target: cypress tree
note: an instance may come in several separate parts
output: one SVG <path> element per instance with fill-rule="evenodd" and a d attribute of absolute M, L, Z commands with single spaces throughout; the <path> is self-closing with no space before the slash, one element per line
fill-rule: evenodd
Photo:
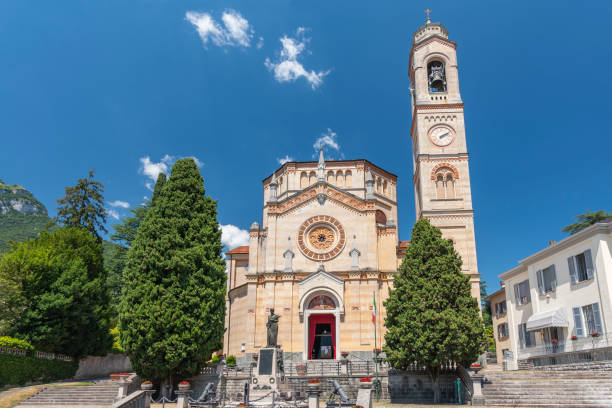
<path fill-rule="evenodd" d="M 225 263 L 222 257 L 221 233 L 217 220 L 216 201 L 206 196 L 202 177 L 193 159 L 181 159 L 174 164 L 169 179 L 163 186 L 156 186 L 157 193 L 144 219 L 140 225 L 128 253 L 120 306 L 119 325 L 122 346 L 130 358 L 134 369 L 140 376 L 172 384 L 182 378 L 196 374 L 202 365 L 209 360 L 213 351 L 217 350 L 224 331 L 225 301 Z"/>
<path fill-rule="evenodd" d="M 385 302 L 387 316 L 385 320 L 387 331 L 385 335 L 387 359 L 394 368 L 406 369 L 415 363 L 425 368 L 434 385 L 434 402 L 439 402 L 440 394 L 438 382 L 442 364 L 452 361 L 467 367 L 484 351 L 484 328 L 476 298 L 471 296 L 471 285 L 467 276 L 461 272 L 462 259 L 454 249 L 452 241 L 443 238 L 439 229 L 431 225 L 428 219 L 420 219 L 413 227 L 411 241 L 407 249 L 405 257 L 393 282 L 393 289 L 389 289 L 389 297 Z"/>

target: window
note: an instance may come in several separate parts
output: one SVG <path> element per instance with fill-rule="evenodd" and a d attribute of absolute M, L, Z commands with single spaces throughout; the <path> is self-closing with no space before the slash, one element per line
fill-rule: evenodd
<path fill-rule="evenodd" d="M 455 191 L 455 178 L 453 172 L 450 168 L 443 167 L 436 171 L 436 175 L 434 179 L 437 199 L 452 199 L 456 198 Z"/>
<path fill-rule="evenodd" d="M 506 301 L 504 300 L 500 302 L 495 304 L 495 312 L 496 316 L 502 315 L 507 313 L 507 308 Z"/>
<path fill-rule="evenodd" d="M 530 292 L 529 279 L 524 281 L 518 284 L 514 285 L 515 296 L 517 305 L 521 305 L 526 304 L 530 302 Z"/>
<path fill-rule="evenodd" d="M 501 338 L 503 338 L 509 336 L 509 330 L 508 323 L 502 323 L 497 326 L 498 335 L 498 339 Z"/>
<path fill-rule="evenodd" d="M 346 171 L 345 176 L 345 181 L 346 187 L 352 187 L 352 173 L 349 169 L 349 171 Z"/>
<path fill-rule="evenodd" d="M 590 250 L 587 250 L 582 253 L 568 258 L 568 265 L 570 273 L 570 277 L 572 284 L 584 281 L 593 278 L 594 273 L 594 269 L 591 252 Z"/>
<path fill-rule="evenodd" d="M 551 265 L 545 269 L 536 271 L 537 280 L 538 286 L 538 292 L 540 295 L 551 292 L 555 292 L 557 283 L 555 265 Z"/>
<path fill-rule="evenodd" d="M 430 61 L 427 66 L 427 70 L 429 90 L 431 92 L 446 92 L 446 83 L 444 63 L 440 61 Z"/>
<path fill-rule="evenodd" d="M 344 187 L 344 176 L 341 170 L 336 173 L 336 185 L 339 187 Z"/>
<path fill-rule="evenodd" d="M 520 348 L 532 347 L 535 346 L 535 333 L 533 332 L 527 331 L 526 327 L 526 323 L 522 323 L 518 325 L 519 338 L 519 342 Z"/>
<path fill-rule="evenodd" d="M 311 185 L 315 184 L 316 180 L 316 175 L 314 171 L 311 171 L 309 175 L 309 185 Z"/>
<path fill-rule="evenodd" d="M 582 309 L 583 314 L 586 325 L 587 333 L 591 334 L 595 333 L 602 334 L 602 326 L 599 305 L 598 303 L 594 303 L 594 304 L 583 306 Z"/>
<path fill-rule="evenodd" d="M 335 304 L 333 300 L 329 297 L 324 295 L 320 295 L 316 296 L 309 302 L 308 309 L 333 309 L 335 308 Z"/>
<path fill-rule="evenodd" d="M 307 187 L 308 185 L 308 177 L 306 173 L 307 172 L 302 172 L 300 176 L 300 188 L 303 189 Z"/>

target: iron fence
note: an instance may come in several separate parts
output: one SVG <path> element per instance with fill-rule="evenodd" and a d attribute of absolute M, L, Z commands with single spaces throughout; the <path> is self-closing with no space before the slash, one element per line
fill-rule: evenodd
<path fill-rule="evenodd" d="M 612 333 L 605 333 L 600 335 L 576 338 L 564 339 L 559 339 L 555 342 L 551 341 L 531 347 L 526 347 L 518 351 L 518 359 L 522 360 L 554 355 L 570 353 L 577 354 L 582 354 L 594 351 L 594 350 L 612 347 Z"/>

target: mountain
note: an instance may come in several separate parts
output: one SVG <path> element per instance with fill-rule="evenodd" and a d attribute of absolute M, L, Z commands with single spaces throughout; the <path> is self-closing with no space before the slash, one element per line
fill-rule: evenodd
<path fill-rule="evenodd" d="M 13 185 L 5 184 L 0 178 L 0 253 L 5 252 L 10 248 L 9 241 L 21 242 L 29 238 L 36 237 L 53 220 L 47 215 L 47 210 L 43 204 L 35 198 L 33 194 L 24 188 L 18 185 Z"/>

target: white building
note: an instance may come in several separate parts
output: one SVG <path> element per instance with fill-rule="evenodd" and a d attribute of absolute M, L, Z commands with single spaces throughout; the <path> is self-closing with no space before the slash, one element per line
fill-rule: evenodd
<path fill-rule="evenodd" d="M 557 243 L 551 242 L 550 246 L 520 261 L 520 265 L 498 276 L 505 285 L 512 360 L 507 362 L 509 368 L 513 369 L 534 366 L 575 363 L 612 357 L 612 220 L 593 225 Z"/>

